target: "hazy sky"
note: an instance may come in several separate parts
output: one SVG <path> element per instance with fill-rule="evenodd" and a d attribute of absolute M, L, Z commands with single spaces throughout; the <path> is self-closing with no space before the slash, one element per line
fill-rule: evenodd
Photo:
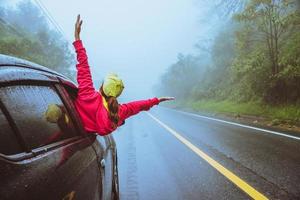
<path fill-rule="evenodd" d="M 176 61 L 177 53 L 195 53 L 194 46 L 202 32 L 199 23 L 201 16 L 203 21 L 204 9 L 194 0 L 87 0 L 83 1 L 65 0 L 40 0 L 42 2 L 62 28 L 69 41 L 73 41 L 74 22 L 78 13 L 80 13 L 84 21 L 81 37 L 86 47 L 96 86 L 99 87 L 99 81 L 102 80 L 106 73 L 111 72 L 118 73 L 125 83 L 124 97 L 145 98 L 152 96 L 152 88 L 166 68 Z"/>

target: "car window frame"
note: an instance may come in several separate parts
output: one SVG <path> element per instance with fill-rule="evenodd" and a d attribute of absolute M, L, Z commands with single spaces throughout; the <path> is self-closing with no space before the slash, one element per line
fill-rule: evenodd
<path fill-rule="evenodd" d="M 76 90 L 76 88 L 73 88 L 68 85 L 64 84 L 60 79 L 60 83 L 55 85 L 56 88 L 58 92 L 61 96 L 60 97 L 62 100 L 67 110 L 70 115 L 70 118 L 72 118 L 72 120 L 77 129 L 79 135 L 85 137 L 87 136 L 87 134 L 85 130 L 78 112 L 77 111 L 74 104 L 74 101 L 69 93 L 68 89 L 69 90 Z"/>
<path fill-rule="evenodd" d="M 27 80 L 17 81 L 2 83 L 0 87 L 1 88 L 9 86 L 21 86 L 25 85 L 40 86 L 49 86 L 53 88 L 67 110 L 69 117 L 73 124 L 75 131 L 75 136 L 68 138 L 49 144 L 40 147 L 34 148 L 30 148 L 26 143 L 16 123 L 7 109 L 3 102 L 0 99 L 0 107 L 9 124 L 12 129 L 13 135 L 14 133 L 17 139 L 16 143 L 17 142 L 21 147 L 23 152 L 11 155 L 7 155 L 0 153 L 0 158 L 4 158 L 5 160 L 17 162 L 22 160 L 29 159 L 50 151 L 64 146 L 77 141 L 83 138 L 81 123 L 78 123 L 78 119 L 74 116 L 74 112 L 70 106 L 71 105 L 70 100 L 64 93 L 62 89 L 61 83 L 57 81 L 45 81 Z"/>

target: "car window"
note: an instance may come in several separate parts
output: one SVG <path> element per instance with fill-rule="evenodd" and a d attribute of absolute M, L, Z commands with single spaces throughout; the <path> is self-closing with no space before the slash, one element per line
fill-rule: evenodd
<path fill-rule="evenodd" d="M 1 140 L 0 147 L 0 154 L 11 155 L 23 152 L 18 142 L 16 137 L 11 128 L 5 116 L 1 110 L 0 111 L 0 142 Z"/>
<path fill-rule="evenodd" d="M 23 85 L 21 86 L 9 86 L 2 88 L 0 95 L 3 102 L 16 124 L 27 145 L 31 148 L 35 148 L 75 136 L 76 134 L 73 124 L 66 110 L 66 109 L 56 91 L 52 86 L 41 86 Z"/>

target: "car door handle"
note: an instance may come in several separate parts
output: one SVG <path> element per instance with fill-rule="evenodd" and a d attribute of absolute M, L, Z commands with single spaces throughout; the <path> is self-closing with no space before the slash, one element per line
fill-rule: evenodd
<path fill-rule="evenodd" d="M 102 168 L 105 168 L 105 159 L 101 159 L 100 164 Z"/>

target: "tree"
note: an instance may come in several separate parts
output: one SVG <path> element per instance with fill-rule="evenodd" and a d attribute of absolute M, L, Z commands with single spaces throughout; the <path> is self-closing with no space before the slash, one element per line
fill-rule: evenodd
<path fill-rule="evenodd" d="M 279 63 L 279 59 L 281 51 L 281 48 L 285 38 L 287 37 L 293 28 L 293 20 L 295 20 L 295 12 L 291 12 L 295 7 L 295 2 L 290 0 L 252 0 L 246 7 L 242 13 L 236 15 L 235 18 L 240 22 L 244 22 L 246 25 L 243 31 L 247 32 L 246 37 L 248 37 L 248 41 L 259 42 L 264 42 L 267 48 L 267 52 L 271 65 L 271 69 L 272 75 L 278 74 L 283 67 Z"/>
<path fill-rule="evenodd" d="M 233 66 L 236 79 L 240 79 L 249 88 L 248 93 L 251 92 L 262 98 L 267 102 L 272 103 L 279 103 L 296 102 L 300 95 L 300 88 L 295 86 L 299 81 L 300 77 L 296 75 L 299 70 L 299 66 L 296 52 L 299 52 L 300 44 L 297 43 L 299 36 L 299 24 L 300 20 L 299 13 L 295 4 L 297 2 L 290 0 L 251 0 L 243 12 L 236 15 L 235 18 L 240 24 L 240 29 L 236 32 L 237 40 L 237 50 L 238 54 Z"/>
<path fill-rule="evenodd" d="M 218 1 L 209 2 L 217 8 L 228 17 L 238 10 L 243 9 L 233 17 L 233 20 L 226 21 L 227 17 L 219 24 L 219 28 L 214 29 L 215 33 L 211 36 L 214 39 L 208 40 L 202 38 L 197 46 L 199 52 L 197 56 L 192 56 L 192 62 L 189 56 L 180 56 L 177 62 L 171 66 L 164 75 L 161 84 L 165 91 L 173 91 L 175 96 L 185 97 L 191 100 L 228 100 L 236 102 L 247 102 L 251 101 L 275 104 L 287 104 L 300 102 L 300 8 L 296 6 L 296 0 L 250 0 L 242 2 L 240 1 Z M 184 68 L 188 63 L 193 63 L 198 68 Z M 197 76 L 193 76 L 193 70 Z M 243 3 L 246 3 L 244 8 Z"/>
<path fill-rule="evenodd" d="M 30 1 L 25 0 L 20 2 L 13 8 L 0 3 L 0 53 L 14 56 L 29 60 L 45 66 L 64 74 L 64 75 L 68 76 L 74 80 L 74 71 L 69 70 L 73 63 L 74 55 L 70 51 L 68 43 L 62 35 L 50 28 L 45 17 L 37 7 Z"/>
<path fill-rule="evenodd" d="M 176 63 L 170 66 L 166 72 L 162 76 L 160 80 L 160 84 L 159 88 L 160 92 L 165 94 L 172 95 L 179 99 L 185 99 L 189 97 L 192 93 L 191 92 L 194 86 L 198 84 L 200 73 L 200 69 L 199 62 L 197 58 L 190 55 L 184 56 L 183 54 L 179 54 L 177 58 L 178 59 Z"/>

